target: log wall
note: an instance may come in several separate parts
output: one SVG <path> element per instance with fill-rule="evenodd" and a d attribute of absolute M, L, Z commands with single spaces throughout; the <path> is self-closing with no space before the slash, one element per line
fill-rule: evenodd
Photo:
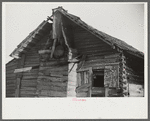
<path fill-rule="evenodd" d="M 35 97 L 37 96 L 36 92 L 37 88 L 36 90 L 37 86 L 37 80 L 39 69 L 38 67 L 37 69 L 33 69 L 29 72 L 23 72 L 23 76 L 21 80 L 20 87 L 20 97 Z M 41 47 L 42 49 L 45 45 L 46 40 L 47 41 L 48 36 L 46 36 L 39 41 L 38 42 L 36 45 L 32 46 L 33 47 L 29 49 L 25 55 L 26 55 L 24 65 L 24 67 L 31 67 L 40 65 L 38 50 L 40 50 Z"/>
<path fill-rule="evenodd" d="M 38 74 L 37 81 L 36 95 L 39 97 L 66 97 L 67 95 L 67 91 L 68 73 L 68 60 L 66 55 L 65 57 L 65 55 L 60 58 L 57 59 L 53 57 L 51 57 L 51 53 L 44 53 L 39 55 L 40 57 L 39 63 L 40 65 Z M 53 40 L 51 39 L 50 38 L 49 43 L 51 43 L 48 48 L 53 48 L 51 47 L 53 44 Z M 43 50 L 46 48 L 43 46 L 38 50 Z M 42 42 L 46 45 L 45 46 L 48 46 L 45 44 L 49 44 L 46 42 Z"/>
<path fill-rule="evenodd" d="M 94 35 L 82 28 L 78 26 L 74 28 L 74 40 L 75 48 L 77 48 L 78 52 L 81 54 L 86 55 L 85 64 L 84 62 L 83 68 L 85 67 L 89 67 L 98 66 L 103 63 L 112 63 L 119 62 L 118 55 L 113 55 L 119 52 L 117 52 L 117 51 L 111 48 L 111 46 L 110 46 L 98 38 L 94 36 Z"/>
<path fill-rule="evenodd" d="M 66 97 L 68 77 L 68 65 L 67 61 L 62 59 L 63 60 L 58 60 L 52 59 L 46 62 L 40 62 L 40 66 L 37 80 L 37 90 L 36 94 L 37 92 L 38 97 Z"/>
<path fill-rule="evenodd" d="M 15 75 L 14 71 L 16 68 L 18 64 L 18 60 L 17 59 L 13 59 L 13 60 L 6 64 L 6 83 L 5 81 L 6 87 L 6 97 L 15 97 L 16 82 L 16 73 Z"/>
<path fill-rule="evenodd" d="M 74 41 L 75 47 L 81 55 L 85 55 L 85 57 L 78 65 L 78 70 L 82 72 L 79 72 L 78 75 L 78 81 L 80 80 L 82 81 L 77 83 L 81 83 L 79 87 L 77 89 L 77 96 L 80 97 L 85 97 L 89 96 L 88 94 L 90 93 L 87 88 L 84 87 L 85 84 L 83 83 L 86 77 L 82 76 L 88 69 L 92 67 L 93 70 L 100 69 L 105 69 L 105 66 L 107 66 L 119 63 L 120 61 L 120 53 L 119 53 L 109 45 L 104 42 L 86 30 L 78 26 L 74 27 Z M 114 92 L 117 96 L 117 91 L 119 91 L 115 88 L 113 89 L 109 89 L 110 96 L 112 96 L 111 92 Z M 83 91 L 81 90 L 80 92 L 80 88 L 82 89 L 83 86 Z M 88 81 L 87 83 L 89 83 Z M 113 90 L 115 91 L 112 91 Z M 82 92 L 84 93 L 81 93 Z"/>

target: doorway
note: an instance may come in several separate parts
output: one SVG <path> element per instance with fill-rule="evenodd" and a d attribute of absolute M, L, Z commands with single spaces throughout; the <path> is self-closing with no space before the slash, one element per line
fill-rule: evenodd
<path fill-rule="evenodd" d="M 95 70 L 94 72 L 93 70 L 93 75 L 92 90 L 92 95 L 90 96 L 95 97 L 105 97 L 105 93 L 104 82 L 104 70 Z"/>

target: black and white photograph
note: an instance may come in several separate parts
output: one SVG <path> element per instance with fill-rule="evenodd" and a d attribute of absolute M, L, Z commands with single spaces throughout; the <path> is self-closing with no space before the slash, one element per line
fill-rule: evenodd
<path fill-rule="evenodd" d="M 25 2 L 14 2 L 7 3 L 3 2 L 3 8 L 2 15 L 3 19 L 2 24 L 3 34 L 2 38 L 3 50 L 3 76 L 2 89 L 3 107 L 5 111 L 4 117 L 11 119 L 17 115 L 6 115 L 8 106 L 11 106 L 15 108 L 16 103 L 22 104 L 24 114 L 19 111 L 19 119 L 24 115 L 27 104 L 33 103 L 41 108 L 40 112 L 42 112 L 44 102 L 37 103 L 36 101 L 46 101 L 45 104 L 46 109 L 54 109 L 55 105 L 58 111 L 59 109 L 59 105 L 66 107 L 66 105 L 74 111 L 76 105 L 79 110 L 84 113 L 83 115 L 77 115 L 77 113 L 71 117 L 73 113 L 66 115 L 66 111 L 60 115 L 55 117 L 55 113 L 51 111 L 53 115 L 49 118 L 56 119 L 60 117 L 67 119 L 68 118 L 74 118 L 79 119 L 86 118 L 90 119 L 95 117 L 104 119 L 115 118 L 127 118 L 131 116 L 131 118 L 147 118 L 147 77 L 147 68 L 146 64 L 147 54 L 147 3 L 138 2 L 132 3 L 127 3 L 123 2 L 117 3 L 80 3 L 69 3 L 37 2 L 33 3 Z M 90 105 L 94 105 L 95 108 L 99 105 L 101 110 L 98 117 L 98 112 L 90 116 L 90 113 L 85 115 L 87 108 L 83 109 L 85 105 L 88 105 L 90 111 Z M 38 120 L 40 115 L 38 115 L 34 111 L 33 118 Z M 112 110 L 122 113 L 120 116 L 115 116 Z M 41 119 L 49 119 L 47 113 Z M 131 105 L 131 109 L 122 109 L 121 105 L 125 108 Z M 135 114 L 132 115 L 133 112 L 129 115 L 130 110 L 135 110 Z M 118 111 L 113 109 L 118 105 Z M 20 110 L 22 108 L 18 106 L 16 110 Z M 112 109 L 107 109 L 109 106 L 112 105 Z M 96 112 L 98 109 L 92 109 Z M 111 114 L 109 116 L 105 115 L 109 113 Z M 83 108 L 81 111 L 78 107 Z M 38 110 L 37 106 L 34 110 Z M 31 114 L 27 119 L 31 118 Z M 138 104 L 139 107 L 135 108 Z M 47 106 L 47 102 L 50 106 Z"/>

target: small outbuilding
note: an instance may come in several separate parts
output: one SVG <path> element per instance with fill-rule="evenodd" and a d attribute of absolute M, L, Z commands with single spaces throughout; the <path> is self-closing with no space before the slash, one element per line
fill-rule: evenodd
<path fill-rule="evenodd" d="M 52 15 L 45 20 L 33 31 L 24 39 L 10 55 L 13 59 L 6 64 L 6 97 L 134 97 L 144 97 L 144 54 L 138 50 L 124 42 L 120 40 L 98 30 L 88 25 L 84 22 L 78 17 L 69 13 L 61 7 L 59 7 L 52 10 Z"/>

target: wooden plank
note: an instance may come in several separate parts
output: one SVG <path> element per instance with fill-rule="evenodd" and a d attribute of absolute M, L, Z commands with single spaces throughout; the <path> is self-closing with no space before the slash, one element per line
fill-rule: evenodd
<path fill-rule="evenodd" d="M 54 53 L 57 40 L 58 39 L 54 39 L 53 46 L 52 47 L 51 56 L 49 57 L 53 58 L 53 55 Z"/>
<path fill-rule="evenodd" d="M 91 97 L 91 91 L 93 78 L 93 72 L 92 68 L 93 67 L 89 68 L 89 78 L 88 82 L 90 82 L 88 84 L 90 85 L 88 93 L 88 97 Z"/>
<path fill-rule="evenodd" d="M 85 85 L 87 83 L 86 72 L 83 72 L 84 80 Z"/>
<path fill-rule="evenodd" d="M 81 86 L 81 73 L 77 73 L 77 82 L 78 84 L 76 85 Z"/>
<path fill-rule="evenodd" d="M 81 72 L 80 77 L 81 75 L 81 85 L 84 85 L 84 72 Z"/>
<path fill-rule="evenodd" d="M 16 69 L 15 68 L 14 73 L 26 72 L 31 70 L 33 68 L 31 67 L 25 67 L 27 68 L 22 68 Z"/>
<path fill-rule="evenodd" d="M 17 78 L 17 87 L 15 93 L 15 97 L 19 97 L 20 91 L 19 93 L 20 87 L 20 78 Z"/>

